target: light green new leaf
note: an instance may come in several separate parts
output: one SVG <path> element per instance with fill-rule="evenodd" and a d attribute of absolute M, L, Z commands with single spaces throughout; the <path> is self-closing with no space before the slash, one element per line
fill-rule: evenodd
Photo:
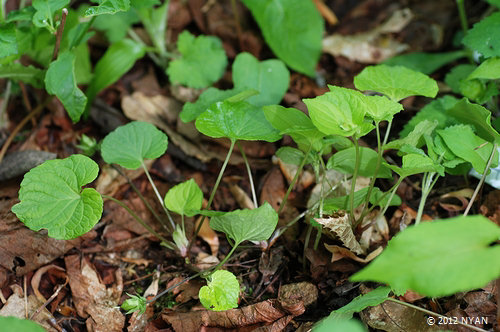
<path fill-rule="evenodd" d="M 384 94 L 394 101 L 398 101 L 407 97 L 415 95 L 419 95 L 429 97 L 435 97 L 438 91 L 438 87 L 436 81 L 424 74 L 401 66 L 376 65 L 367 67 L 359 74 L 354 79 L 354 84 L 357 89 L 364 91 L 369 90 L 379 92 Z"/>
<path fill-rule="evenodd" d="M 33 17 L 33 24 L 37 27 L 44 27 L 48 29 L 52 32 L 54 32 L 56 27 L 53 21 L 53 17 L 55 13 L 65 7 L 69 4 L 70 0 L 33 0 L 32 5 L 36 11 Z"/>
<path fill-rule="evenodd" d="M 20 202 L 12 207 L 12 212 L 29 228 L 35 231 L 46 228 L 50 237 L 57 239 L 73 239 L 88 232 L 98 222 L 102 215 L 103 203 L 101 196 L 95 189 L 89 188 L 82 189 L 83 186 L 93 181 L 98 175 L 99 167 L 94 161 L 83 155 L 76 154 L 64 159 L 50 160 L 32 169 L 24 176 L 19 193 Z"/>
<path fill-rule="evenodd" d="M 265 117 L 262 108 L 250 104 L 244 101 L 234 102 L 224 101 L 213 104 L 197 118 L 195 123 L 196 127 L 201 133 L 214 138 L 226 137 L 234 141 L 239 140 L 262 140 L 270 142 L 276 141 L 282 137 L 278 131 L 271 126 Z"/>
<path fill-rule="evenodd" d="M 234 246 L 238 246 L 242 241 L 263 241 L 268 239 L 272 234 L 276 227 L 278 220 L 278 215 L 268 202 L 266 202 L 258 208 L 251 210 L 247 209 L 241 210 L 236 210 L 223 214 L 225 215 L 212 217 L 210 221 L 210 227 L 215 230 L 223 232 L 235 242 Z"/>
<path fill-rule="evenodd" d="M 407 154 L 402 157 L 402 168 L 392 165 L 386 165 L 402 177 L 406 177 L 417 174 L 421 173 L 430 172 L 434 172 L 438 173 L 442 176 L 444 176 L 444 167 L 435 163 L 431 158 L 417 154 Z"/>
<path fill-rule="evenodd" d="M 430 122 L 432 121 L 424 120 L 417 124 L 411 132 L 407 134 L 407 136 L 390 142 L 384 146 L 384 150 L 391 149 L 396 149 L 398 150 L 405 145 L 410 145 L 418 148 L 424 145 L 424 135 L 431 135 L 434 130 L 438 124 L 436 121 Z"/>
<path fill-rule="evenodd" d="M 18 54 L 18 48 L 15 27 L 15 23 L 8 23 L 0 25 L 0 58 Z"/>
<path fill-rule="evenodd" d="M 488 79 L 492 80 L 500 78 L 500 57 L 494 57 L 488 59 L 482 63 L 469 75 L 467 79 Z"/>
<path fill-rule="evenodd" d="M 32 320 L 22 319 L 13 316 L 9 316 L 5 317 L 0 315 L 0 325 L 4 331 L 11 331 L 34 332 L 44 332 L 46 330 Z"/>
<path fill-rule="evenodd" d="M 249 53 L 239 53 L 233 64 L 232 71 L 233 81 L 235 88 L 243 90 L 248 89 L 254 89 L 260 92 L 259 94 L 248 98 L 247 101 L 252 104 L 259 106 L 271 105 L 280 103 L 287 90 L 289 85 L 290 75 L 288 70 L 281 60 L 273 59 L 259 62 L 259 60 Z"/>
<path fill-rule="evenodd" d="M 221 42 L 218 38 L 211 36 L 199 36 L 195 38 L 189 31 L 185 30 L 179 36 L 177 47 L 181 57 L 170 62 L 167 69 L 167 73 L 172 83 L 186 85 L 193 88 L 203 88 L 211 85 L 221 78 L 225 71 L 228 60 Z"/>
<path fill-rule="evenodd" d="M 461 51 L 456 51 L 441 53 L 431 53 L 417 52 L 395 56 L 383 62 L 383 64 L 391 66 L 402 66 L 422 73 L 428 75 L 445 65 L 468 55 L 465 51 L 459 50 Z"/>
<path fill-rule="evenodd" d="M 482 138 L 490 142 L 495 142 L 500 145 L 500 134 L 491 126 L 491 112 L 482 106 L 477 104 L 471 103 L 465 98 L 463 98 L 451 108 L 447 110 L 447 114 L 451 115 L 459 120 L 460 122 L 473 125 L 477 134 Z"/>
<path fill-rule="evenodd" d="M 164 201 L 166 208 L 177 213 L 182 215 L 193 216 L 197 214 L 197 210 L 201 210 L 203 198 L 203 193 L 197 184 L 192 178 L 171 188 L 167 193 L 164 199 Z"/>
<path fill-rule="evenodd" d="M 130 8 L 130 0 L 96 0 L 100 4 L 97 6 L 92 6 L 87 9 L 84 13 L 84 17 L 89 17 L 106 14 L 114 14 L 118 12 L 128 11 Z"/>
<path fill-rule="evenodd" d="M 206 286 L 201 287 L 199 291 L 199 299 L 203 306 L 207 309 L 215 311 L 222 311 L 232 309 L 237 307 L 240 290 L 239 282 L 235 276 L 231 272 L 224 270 L 217 270 L 209 278 Z"/>
<path fill-rule="evenodd" d="M 493 148 L 493 144 L 486 141 L 474 134 L 474 133 L 471 127 L 467 125 L 456 125 L 437 131 L 446 144 L 447 147 L 457 156 L 471 163 L 474 168 L 478 173 L 483 174 L 487 163 L 490 157 Z M 491 167 L 496 167 L 498 158 L 494 158 Z"/>
<path fill-rule="evenodd" d="M 356 134 L 358 138 L 362 136 L 361 133 L 364 121 L 364 117 L 367 106 L 366 101 L 366 97 L 358 91 L 341 87 L 329 86 L 331 91 L 312 99 L 303 99 L 304 103 L 307 105 L 312 122 L 320 131 L 328 135 L 352 136 Z"/>
<path fill-rule="evenodd" d="M 86 92 L 89 100 L 88 106 L 89 108 L 96 95 L 102 90 L 115 82 L 129 70 L 130 70 L 137 60 L 143 57 L 145 53 L 145 49 L 144 46 L 130 39 L 123 39 L 111 45 L 97 63 L 94 72 L 93 78 Z"/>
<path fill-rule="evenodd" d="M 368 106 L 366 110 L 367 116 L 371 117 L 375 122 L 388 121 L 392 121 L 393 116 L 402 110 L 403 110 L 403 106 L 399 103 L 389 99 L 384 96 L 367 96 L 365 99 Z"/>
<path fill-rule="evenodd" d="M 101 147 L 101 154 L 104 160 L 110 164 L 114 163 L 119 165 L 128 169 L 138 169 L 143 163 L 144 159 L 154 159 L 159 157 L 165 153 L 168 145 L 168 140 L 167 136 L 153 125 L 149 123 L 137 121 L 134 121 L 119 127 L 107 135 L 102 142 Z"/>
<path fill-rule="evenodd" d="M 55 95 L 61 101 L 73 122 L 74 123 L 78 122 L 85 109 L 87 101 L 87 97 L 85 95 L 77 86 L 75 71 L 75 55 L 68 51 L 59 55 L 57 59 L 50 64 L 45 77 L 45 86 L 48 93 Z"/>
<path fill-rule="evenodd" d="M 314 5 L 311 1 L 295 0 L 243 0 L 243 3 L 248 7 L 259 26 L 266 41 L 275 54 L 289 66 L 293 69 L 310 76 L 315 76 L 315 68 L 321 53 L 324 24 L 323 19 Z"/>
<path fill-rule="evenodd" d="M 327 169 L 333 169 L 346 174 L 353 174 L 356 161 L 355 147 L 351 147 L 337 152 L 328 160 Z M 360 176 L 369 177 L 373 177 L 376 166 L 378 157 L 377 152 L 370 148 L 366 147 L 359 147 L 360 157 L 360 161 L 358 173 Z M 392 178 L 392 171 L 384 165 L 381 164 L 376 178 Z"/>
<path fill-rule="evenodd" d="M 351 277 L 351 281 L 375 281 L 389 284 L 392 288 L 401 289 L 410 289 L 426 296 L 437 297 L 445 296 L 482 287 L 500 275 L 500 246 L 491 244 L 500 239 L 500 228 L 483 216 L 463 216 L 445 220 L 422 223 L 416 226 L 410 226 L 390 240 L 385 250 L 368 266 Z"/>
<path fill-rule="evenodd" d="M 487 58 L 495 56 L 500 56 L 500 12 L 496 12 L 474 24 L 473 28 L 468 31 L 462 41 L 464 45 L 473 50 L 480 52 L 483 56 Z"/>
<path fill-rule="evenodd" d="M 198 99 L 194 103 L 188 102 L 185 103 L 180 114 L 180 117 L 183 122 L 190 122 L 194 120 L 202 113 L 208 109 L 210 105 L 217 102 L 225 100 L 236 95 L 240 92 L 238 89 L 222 90 L 212 87 L 210 87 L 201 94 Z"/>
<path fill-rule="evenodd" d="M 319 322 L 313 327 L 312 332 L 326 332 L 337 331 L 360 332 L 365 332 L 367 331 L 363 324 L 359 321 L 355 319 L 346 319 L 348 320 L 340 319 L 331 319 L 330 316 Z"/>
<path fill-rule="evenodd" d="M 32 66 L 23 66 L 21 63 L 15 62 L 5 65 L 0 65 L 0 79 L 6 78 L 17 81 L 21 81 L 33 85 L 34 87 L 41 88 L 43 87 L 44 75 L 45 74 L 43 70 L 36 68 Z"/>

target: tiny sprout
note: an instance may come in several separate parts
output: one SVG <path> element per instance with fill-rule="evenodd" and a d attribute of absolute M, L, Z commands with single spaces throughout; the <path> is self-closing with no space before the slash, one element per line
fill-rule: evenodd
<path fill-rule="evenodd" d="M 124 301 L 121 306 L 122 309 L 127 311 L 126 314 L 129 314 L 134 312 L 139 311 L 139 315 L 142 315 L 146 310 L 148 304 L 147 299 L 139 295 L 133 295 L 126 293 L 130 298 Z"/>

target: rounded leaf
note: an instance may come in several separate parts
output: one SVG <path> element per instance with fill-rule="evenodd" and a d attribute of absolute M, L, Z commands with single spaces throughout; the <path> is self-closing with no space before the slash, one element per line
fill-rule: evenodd
<path fill-rule="evenodd" d="M 206 286 L 201 287 L 199 294 L 200 301 L 205 308 L 215 311 L 222 311 L 235 308 L 238 306 L 238 299 L 240 291 L 239 283 L 235 275 L 228 271 L 222 270 L 216 271 L 210 276 Z"/>
<path fill-rule="evenodd" d="M 270 142 L 274 142 L 281 138 L 279 131 L 272 127 L 265 117 L 263 111 L 260 107 L 252 105 L 244 101 L 232 102 L 226 100 L 212 104 L 205 112 L 198 116 L 195 123 L 196 127 L 201 133 L 214 138 L 226 137 L 234 141 L 239 140 L 261 140 Z"/>
<path fill-rule="evenodd" d="M 193 179 L 189 179 L 191 180 L 186 181 L 171 188 L 167 193 L 164 199 L 164 201 L 166 208 L 177 213 L 182 215 L 193 216 L 197 214 L 197 210 L 201 210 L 203 198 L 203 193 L 197 184 Z"/>
<path fill-rule="evenodd" d="M 114 163 L 128 169 L 136 169 L 140 167 L 144 159 L 154 159 L 159 157 L 164 154 L 167 148 L 168 140 L 167 136 L 153 125 L 145 122 L 135 121 L 119 127 L 105 137 L 101 146 L 101 154 L 104 160 L 110 164 Z"/>
<path fill-rule="evenodd" d="M 10 316 L 4 317 L 0 316 L 0 325 L 3 331 L 11 331 L 34 332 L 43 332 L 46 330 L 33 321 L 25 319 L 20 319 L 14 316 Z"/>
<path fill-rule="evenodd" d="M 88 157 L 77 154 L 64 159 L 52 160 L 47 161 L 31 170 L 24 176 L 19 193 L 19 198 L 21 202 L 13 206 L 12 210 L 27 227 L 35 231 L 46 228 L 50 237 L 57 239 L 72 239 L 84 234 L 93 228 L 102 216 L 103 202 L 101 196 L 97 191 L 91 188 L 82 189 L 83 186 L 93 181 L 97 176 L 99 169 L 97 164 Z"/>

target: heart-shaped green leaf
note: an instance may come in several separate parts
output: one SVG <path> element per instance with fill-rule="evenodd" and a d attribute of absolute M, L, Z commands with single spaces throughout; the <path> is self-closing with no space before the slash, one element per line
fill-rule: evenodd
<path fill-rule="evenodd" d="M 384 96 L 367 96 L 365 99 L 368 106 L 366 110 L 367 116 L 371 117 L 375 122 L 386 121 L 392 121 L 393 116 L 402 110 L 403 110 L 403 106 L 399 103 L 389 99 Z"/>
<path fill-rule="evenodd" d="M 83 186 L 93 181 L 97 176 L 99 169 L 97 164 L 88 157 L 76 154 L 65 159 L 49 160 L 31 170 L 24 176 L 19 193 L 19 198 L 21 202 L 13 206 L 12 210 L 23 223 L 31 229 L 37 231 L 43 228 L 48 229 L 48 236 L 57 239 L 70 239 L 75 238 L 89 231 L 98 221 L 102 215 L 103 203 L 101 196 L 97 191 L 91 188 L 82 189 Z"/>
<path fill-rule="evenodd" d="M 201 210 L 203 198 L 203 193 L 197 184 L 192 178 L 171 188 L 167 193 L 165 197 L 164 201 L 166 208 L 177 213 L 182 215 L 193 216 L 197 214 L 197 210 Z"/>
<path fill-rule="evenodd" d="M 43 332 L 46 330 L 33 321 L 26 319 L 20 319 L 14 316 L 10 316 L 4 317 L 0 316 L 0 324 L 5 331 L 11 331 L 34 332 Z"/>
<path fill-rule="evenodd" d="M 327 167 L 329 169 L 334 169 L 343 173 L 350 174 L 354 174 L 354 167 L 356 159 L 355 147 L 351 147 L 337 152 L 328 160 Z M 377 152 L 367 147 L 359 147 L 360 155 L 360 161 L 358 173 L 360 176 L 369 177 L 373 177 L 376 166 L 378 157 Z M 392 171 L 384 165 L 381 165 L 376 178 L 392 178 Z"/>
<path fill-rule="evenodd" d="M 218 89 L 213 87 L 210 87 L 201 94 L 198 99 L 194 103 L 188 102 L 185 103 L 180 114 L 180 117 L 183 122 L 190 122 L 196 119 L 198 116 L 209 108 L 209 106 L 216 102 L 225 100 L 236 95 L 241 91 L 237 89 L 223 90 Z"/>
<path fill-rule="evenodd" d="M 426 75 L 402 66 L 396 66 L 378 65 L 367 67 L 359 74 L 354 78 L 354 84 L 356 88 L 363 91 L 368 90 L 379 92 L 384 94 L 394 101 L 398 101 L 409 96 L 418 95 L 429 97 L 435 97 L 438 91 L 438 87 L 436 81 Z"/>
<path fill-rule="evenodd" d="M 215 311 L 222 311 L 237 308 L 240 289 L 239 283 L 235 275 L 228 271 L 222 270 L 217 270 L 209 278 L 206 286 L 200 287 L 199 296 L 200 301 L 205 308 Z"/>
<path fill-rule="evenodd" d="M 260 93 L 247 99 L 249 103 L 259 106 L 262 106 L 280 103 L 287 90 L 289 85 L 290 75 L 288 70 L 281 60 L 273 59 L 260 62 L 254 56 L 249 53 L 239 53 L 234 62 L 232 69 L 233 81 L 235 88 L 242 90 L 249 89 L 255 89 Z"/>
<path fill-rule="evenodd" d="M 128 169 L 136 169 L 140 167 L 145 159 L 154 159 L 159 157 L 165 153 L 168 143 L 168 139 L 166 135 L 152 124 L 138 121 L 135 121 L 119 127 L 105 137 L 101 146 L 101 153 L 104 160 L 109 164 L 116 163 Z"/>
<path fill-rule="evenodd" d="M 262 140 L 270 142 L 276 141 L 282 137 L 278 131 L 271 126 L 265 117 L 262 108 L 250 104 L 244 101 L 235 102 L 225 101 L 221 101 L 213 104 L 197 118 L 195 123 L 196 127 L 201 133 L 214 138 L 226 137 L 234 141 L 239 140 Z"/>
<path fill-rule="evenodd" d="M 199 36 L 195 38 L 191 33 L 186 30 L 179 35 L 177 45 L 178 49 L 182 56 L 170 62 L 167 69 L 167 73 L 173 84 L 183 84 L 193 88 L 203 88 L 209 86 L 221 78 L 227 65 L 227 57 L 221 42 L 218 38 L 211 36 Z"/>
<path fill-rule="evenodd" d="M 324 94 L 313 99 L 303 99 L 304 103 L 307 105 L 312 122 L 320 131 L 328 135 L 332 135 L 351 136 L 356 135 L 359 137 L 366 133 L 364 129 L 364 117 L 367 106 L 365 99 L 366 97 L 358 91 L 341 87 L 329 86 L 331 91 Z"/>
<path fill-rule="evenodd" d="M 215 230 L 223 232 L 235 242 L 234 247 L 245 241 L 263 241 L 268 239 L 272 234 L 276 227 L 278 220 L 278 215 L 268 202 L 256 209 L 251 210 L 247 209 L 234 211 L 223 214 L 225 215 L 212 217 L 210 223 L 210 227 Z"/>
<path fill-rule="evenodd" d="M 452 219 L 422 223 L 416 226 L 411 226 L 391 239 L 385 250 L 368 266 L 350 278 L 354 281 L 375 281 L 389 284 L 392 288 L 401 289 L 410 289 L 424 295 L 435 297 L 451 295 L 457 292 L 466 291 L 482 287 L 500 275 L 500 245 L 491 245 L 500 239 L 500 228 L 483 216 L 461 216 Z"/>

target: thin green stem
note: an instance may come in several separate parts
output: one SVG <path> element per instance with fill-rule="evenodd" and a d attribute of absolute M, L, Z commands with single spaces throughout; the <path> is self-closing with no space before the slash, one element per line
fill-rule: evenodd
<path fill-rule="evenodd" d="M 457 7 L 459 14 L 461 25 L 462 31 L 463 29 L 464 34 L 466 34 L 468 30 L 468 23 L 465 9 L 464 0 L 456 0 Z"/>
<path fill-rule="evenodd" d="M 392 120 L 390 121 L 388 121 L 388 123 L 384 138 L 382 145 L 383 146 L 385 146 L 387 143 L 391 129 L 392 124 Z"/>
<path fill-rule="evenodd" d="M 213 201 L 217 189 L 221 181 L 224 172 L 228 163 L 236 142 L 237 141 L 231 140 L 231 144 L 225 159 L 215 183 L 215 184 L 211 192 L 207 205 L 206 209 L 209 210 Z M 204 216 L 196 229 L 192 239 L 190 243 L 189 248 L 190 248 L 196 237 L 201 229 L 202 226 L 207 217 L 205 216 Z"/>
<path fill-rule="evenodd" d="M 144 46 L 147 46 L 144 42 L 135 32 L 131 27 L 127 32 L 130 37 L 135 41 L 140 44 Z M 148 51 L 147 54 L 155 64 L 161 68 L 165 68 L 164 67 L 163 61 L 159 58 L 152 52 Z"/>
<path fill-rule="evenodd" d="M 6 112 L 9 101 L 11 94 L 11 90 L 12 82 L 11 80 L 7 80 L 4 94 L 1 106 L 0 107 L 0 127 L 2 128 L 6 127 L 8 120 L 7 112 Z"/>
<path fill-rule="evenodd" d="M 434 185 L 437 181 L 439 177 L 435 172 L 428 172 L 430 173 L 425 173 L 424 176 L 422 184 L 422 196 L 419 205 L 415 222 L 415 225 L 418 225 L 420 223 L 427 198 Z M 433 177 L 436 176 L 435 178 Z"/>
<path fill-rule="evenodd" d="M 393 298 L 387 298 L 387 300 L 414 309 L 422 312 L 431 316 L 438 317 L 445 319 L 447 321 L 452 321 L 457 324 L 478 332 L 486 332 L 486 330 L 479 328 L 475 326 L 464 323 L 451 319 L 451 318 L 434 312 L 414 305 L 409 303 L 404 302 Z"/>
<path fill-rule="evenodd" d="M 495 142 L 493 146 L 492 153 L 491 151 L 490 157 L 485 167 L 485 169 L 480 180 L 480 181 L 476 187 L 474 192 L 466 209 L 462 215 L 467 216 L 486 178 L 487 174 L 487 173 L 491 165 L 494 156 L 498 146 L 496 142 Z"/>
<path fill-rule="evenodd" d="M 390 205 L 391 202 L 400 184 L 401 184 L 405 177 L 401 176 L 400 177 L 396 183 L 393 187 L 391 191 L 390 190 L 391 193 L 387 202 L 382 211 L 381 211 L 379 215 L 381 216 L 385 215 L 385 213 Z M 378 201 L 379 202 L 386 196 L 387 192 L 385 193 L 384 193 Z"/>
<path fill-rule="evenodd" d="M 308 247 L 312 230 L 313 227 L 311 223 L 309 223 L 305 239 L 303 253 L 303 261 L 302 263 L 304 271 L 306 267 L 306 250 Z"/>
<path fill-rule="evenodd" d="M 134 212 L 124 203 L 121 201 L 111 196 L 106 195 L 102 195 L 102 197 L 110 200 L 116 203 L 126 210 L 133 218 L 143 226 L 146 230 L 159 239 L 164 242 L 169 243 L 171 242 L 158 233 L 152 228 L 148 225 Z"/>
<path fill-rule="evenodd" d="M 6 17 L 5 16 L 5 1 L 7 0 L 0 0 L 0 23 L 3 23 L 4 22 Z"/>
<path fill-rule="evenodd" d="M 353 140 L 355 147 L 355 156 L 356 160 L 355 162 L 355 166 L 352 179 L 351 180 L 351 190 L 349 194 L 349 198 L 350 202 L 349 201 L 350 211 L 349 218 L 352 226 L 355 227 L 356 222 L 354 216 L 354 195 L 355 191 L 356 181 L 358 175 L 360 164 L 360 153 L 359 144 L 355 136 L 353 136 Z"/>
<path fill-rule="evenodd" d="M 305 154 L 303 159 L 300 164 L 292 181 L 290 184 L 278 210 L 278 215 L 282 212 L 285 206 L 288 199 L 288 197 L 296 183 L 305 164 L 308 156 L 312 148 L 312 145 L 310 145 L 309 148 Z"/>
<path fill-rule="evenodd" d="M 181 214 L 181 225 L 183 234 L 187 234 L 185 232 L 185 221 L 184 214 Z"/>
<path fill-rule="evenodd" d="M 229 259 L 238 247 L 239 243 L 237 245 L 235 242 L 235 244 L 230 251 L 222 261 L 220 262 L 214 267 L 210 270 L 216 271 L 217 270 L 225 264 Z"/>
<path fill-rule="evenodd" d="M 171 224 L 173 230 L 174 228 L 175 230 L 175 224 L 168 210 L 165 206 L 164 202 L 156 186 L 153 181 L 147 168 L 143 161 L 141 164 L 150 183 L 151 184 L 156 196 L 167 216 Z"/>
<path fill-rule="evenodd" d="M 251 169 L 245 153 L 244 150 L 241 145 L 240 142 L 237 142 L 238 147 L 245 163 L 249 179 L 254 205 L 255 208 L 258 208 L 258 202 L 257 200 L 255 188 L 252 175 Z"/>

